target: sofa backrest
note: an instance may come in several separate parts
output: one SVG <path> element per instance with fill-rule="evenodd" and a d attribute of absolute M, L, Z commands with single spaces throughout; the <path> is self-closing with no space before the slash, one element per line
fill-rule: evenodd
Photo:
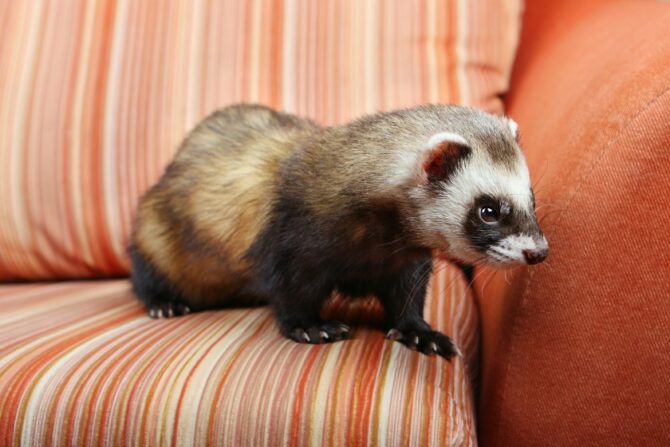
<path fill-rule="evenodd" d="M 12 1 L 0 7 L 0 123 L 0 280 L 114 276 L 127 274 L 126 246 L 137 199 L 159 176 L 186 132 L 212 110 L 235 102 L 258 102 L 303 115 L 325 124 L 341 123 L 366 113 L 430 102 L 462 103 L 501 112 L 500 94 L 504 92 L 517 38 L 520 0 L 495 2 L 427 0 L 415 3 L 398 0 L 384 2 L 284 0 L 201 2 L 164 1 L 160 3 L 104 0 L 76 2 L 76 7 L 63 7 L 55 2 Z"/>

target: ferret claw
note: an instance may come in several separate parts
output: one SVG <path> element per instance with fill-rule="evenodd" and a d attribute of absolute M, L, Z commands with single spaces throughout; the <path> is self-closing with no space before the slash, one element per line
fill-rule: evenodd
<path fill-rule="evenodd" d="M 169 318 L 188 314 L 191 310 L 189 307 L 180 303 L 170 302 L 165 302 L 163 303 L 159 303 L 153 304 L 148 307 L 148 313 L 149 317 L 154 318 Z"/>
<path fill-rule="evenodd" d="M 418 351 L 428 355 L 437 354 L 448 360 L 457 355 L 461 355 L 460 351 L 449 337 L 437 331 L 421 328 L 404 333 L 394 327 L 387 332 L 386 337 L 391 340 L 398 341 L 402 343 L 412 350 Z"/>
<path fill-rule="evenodd" d="M 308 327 L 296 327 L 284 334 L 295 341 L 299 342 L 316 344 L 329 343 L 349 338 L 351 331 L 349 327 L 339 322 L 334 321 L 332 322 L 323 322 L 323 323 Z"/>
<path fill-rule="evenodd" d="M 401 340 L 403 337 L 402 333 L 398 330 L 394 328 L 387 332 L 386 337 L 387 338 L 392 340 L 397 341 Z"/>
<path fill-rule="evenodd" d="M 350 334 L 351 330 L 348 326 L 342 323 L 339 323 L 337 326 L 337 330 L 339 333 L 344 335 L 347 336 Z"/>

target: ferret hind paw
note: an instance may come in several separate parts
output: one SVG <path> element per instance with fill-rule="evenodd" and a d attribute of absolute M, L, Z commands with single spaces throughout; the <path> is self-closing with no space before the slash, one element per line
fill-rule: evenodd
<path fill-rule="evenodd" d="M 157 303 L 149 305 L 147 307 L 149 317 L 154 319 L 167 318 L 186 315 L 190 313 L 191 311 L 190 307 L 186 305 L 179 303 L 169 302 L 164 303 Z"/>

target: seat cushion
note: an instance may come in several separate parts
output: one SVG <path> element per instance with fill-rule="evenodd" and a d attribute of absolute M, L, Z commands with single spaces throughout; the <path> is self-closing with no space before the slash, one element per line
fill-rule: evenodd
<path fill-rule="evenodd" d="M 300 345 L 280 336 L 267 307 L 203 312 L 166 320 L 150 320 L 134 297 L 126 280 L 110 280 L 10 285 L 0 286 L 0 445 L 121 445 L 367 445 L 476 445 L 471 380 L 478 341 L 476 311 L 458 269 L 438 264 L 441 271 L 431 282 L 432 297 L 426 305 L 427 321 L 452 336 L 465 354 L 450 363 L 441 358 L 425 356 L 386 339 L 374 326 L 380 310 L 371 300 L 348 303 L 335 299 L 326 311 L 354 324 L 353 339 L 328 345 Z"/>
<path fill-rule="evenodd" d="M 34 1 L 18 0 L 0 3 L 0 219 L 0 279 L 85 278 L 127 274 L 129 266 L 126 250 L 135 204 L 142 193 L 156 181 L 186 132 L 214 109 L 238 102 L 258 102 L 299 114 L 325 124 L 342 123 L 366 113 L 430 102 L 454 102 L 501 112 L 499 96 L 505 89 L 517 39 L 520 0 L 489 1 L 485 0 L 445 0 L 367 2 L 355 0 L 229 0 L 210 2 L 83 1 L 64 7 Z"/>

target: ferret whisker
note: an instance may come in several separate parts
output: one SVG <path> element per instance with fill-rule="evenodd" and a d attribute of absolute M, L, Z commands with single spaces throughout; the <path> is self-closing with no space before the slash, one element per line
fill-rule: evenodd
<path fill-rule="evenodd" d="M 473 277 L 468 283 L 468 287 L 471 289 L 474 283 L 486 270 L 482 269 L 480 269 Z"/>
<path fill-rule="evenodd" d="M 502 262 L 507 261 L 515 261 L 515 259 L 509 256 L 501 251 L 496 247 L 494 246 L 489 249 L 492 253 L 491 254 L 496 256 L 494 257 Z"/>
<path fill-rule="evenodd" d="M 510 284 L 509 279 L 507 275 L 508 275 L 508 271 L 504 271 L 503 274 L 504 279 L 508 286 L 511 286 L 511 282 Z"/>
<path fill-rule="evenodd" d="M 489 270 L 490 273 L 488 277 L 484 279 L 482 284 L 480 297 L 484 297 L 485 293 L 485 289 L 495 276 L 496 272 L 495 270 Z"/>
<path fill-rule="evenodd" d="M 555 215 L 555 214 L 560 212 L 564 210 L 555 210 L 553 211 L 549 211 L 549 212 L 542 215 L 538 220 L 538 224 L 541 226 L 543 225 L 548 217 Z"/>
<path fill-rule="evenodd" d="M 453 286 L 453 284 L 461 277 L 458 275 L 454 275 L 451 279 L 451 280 L 446 283 L 442 288 L 440 291 L 441 295 L 444 295 L 444 292 Z M 471 282 L 467 284 L 468 289 L 472 288 L 471 287 Z M 442 271 L 446 270 L 446 265 L 442 270 Z M 473 282 L 476 277 L 476 275 L 473 279 Z"/>
<path fill-rule="evenodd" d="M 377 247 L 384 247 L 388 245 L 390 245 L 403 241 L 405 238 L 401 236 L 401 237 L 388 241 L 378 244 Z"/>
<path fill-rule="evenodd" d="M 542 215 L 541 218 L 546 218 L 546 216 L 551 215 L 565 211 L 565 209 L 563 208 L 556 208 L 549 210 Z"/>
<path fill-rule="evenodd" d="M 540 192 L 540 184 L 542 181 L 548 169 L 549 162 L 549 158 L 545 160 L 545 165 L 542 172 L 539 177 L 534 183 L 532 187 L 535 192 L 538 193 Z"/>
<path fill-rule="evenodd" d="M 402 316 L 405 312 L 408 307 L 413 301 L 413 294 L 418 285 L 429 272 L 425 272 L 420 274 L 421 276 L 418 278 L 412 278 L 412 282 L 411 287 L 408 294 L 406 288 L 408 284 L 404 284 L 407 295 L 409 297 L 405 302 L 399 314 Z"/>
<path fill-rule="evenodd" d="M 386 260 L 392 256 L 404 250 L 410 248 L 407 246 L 401 246 L 393 251 L 382 258 L 382 260 Z"/>
<path fill-rule="evenodd" d="M 435 277 L 445 271 L 450 267 L 452 266 L 452 263 L 448 262 L 443 262 L 437 269 L 430 272 L 428 273 L 432 276 Z M 442 288 L 441 293 L 443 294 L 445 290 L 451 286 L 459 277 L 460 276 L 456 275 Z M 403 310 L 404 312 L 404 307 Z"/>
<path fill-rule="evenodd" d="M 549 207 L 552 209 L 557 210 L 562 210 L 565 208 L 558 208 L 556 205 L 548 203 L 543 203 L 536 206 L 535 211 L 537 212 L 542 209 Z"/>
<path fill-rule="evenodd" d="M 413 281 L 413 284 L 409 294 L 409 299 L 405 300 L 405 302 L 398 316 L 402 316 L 408 308 L 414 301 L 414 293 L 419 285 L 424 283 L 428 276 L 433 274 L 433 270 L 427 270 L 421 274 L 419 280 Z"/>

